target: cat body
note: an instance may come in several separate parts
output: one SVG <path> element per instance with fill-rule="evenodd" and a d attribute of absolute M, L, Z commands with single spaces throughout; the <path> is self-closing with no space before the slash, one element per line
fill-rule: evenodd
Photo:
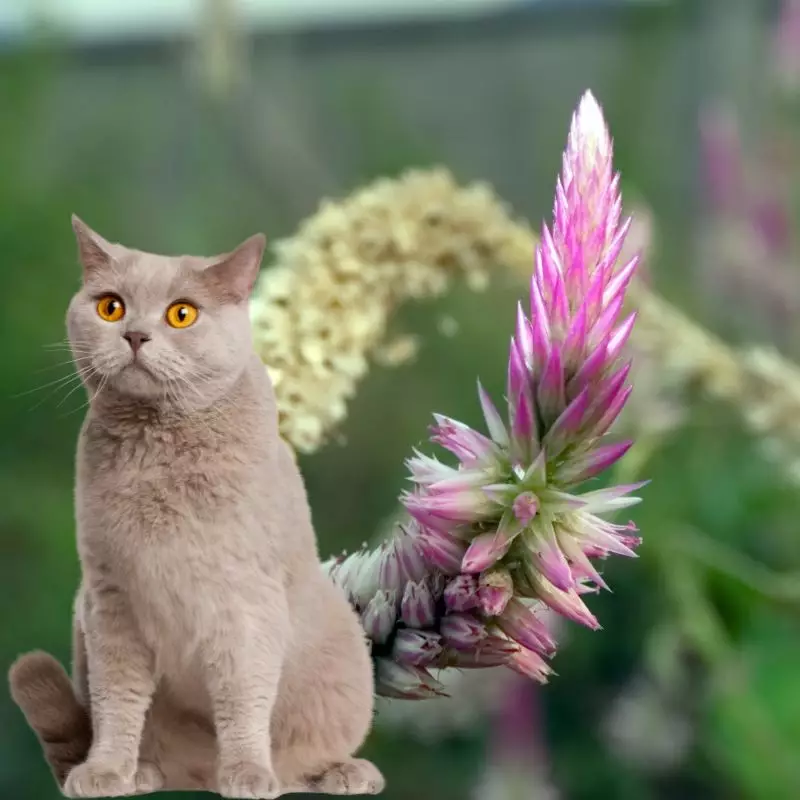
<path fill-rule="evenodd" d="M 77 221 L 75 225 L 84 265 L 84 286 L 69 305 L 68 328 L 78 367 L 89 359 L 84 378 L 92 399 L 78 442 L 76 493 L 77 540 L 84 578 L 75 602 L 73 698 L 61 698 L 74 737 L 92 741 L 80 764 L 53 752 L 50 759 L 68 797 L 97 797 L 169 789 L 209 789 L 228 797 L 272 797 L 286 791 L 376 793 L 384 779 L 371 763 L 352 757 L 367 736 L 374 712 L 372 666 L 363 628 L 343 594 L 321 570 L 305 488 L 290 449 L 279 437 L 274 393 L 266 371 L 250 345 L 246 302 L 260 263 L 263 239 L 255 237 L 227 256 L 216 259 L 168 258 L 132 251 L 106 242 Z M 59 666 L 45 654 L 30 654 L 12 670 L 12 691 L 48 750 L 48 738 L 64 749 L 54 716 L 42 722 L 42 706 L 68 690 Z M 176 302 L 196 321 L 170 327 Z"/>

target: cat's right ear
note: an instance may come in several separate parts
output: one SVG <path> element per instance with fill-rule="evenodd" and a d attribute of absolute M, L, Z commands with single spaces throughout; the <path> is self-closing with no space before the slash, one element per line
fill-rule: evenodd
<path fill-rule="evenodd" d="M 76 215 L 72 214 L 72 225 L 77 241 L 80 261 L 83 267 L 84 279 L 108 267 L 113 261 L 110 243 L 94 231 Z"/>

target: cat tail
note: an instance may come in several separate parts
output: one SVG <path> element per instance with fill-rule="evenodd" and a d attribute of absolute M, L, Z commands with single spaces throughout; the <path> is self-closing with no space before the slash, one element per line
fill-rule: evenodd
<path fill-rule="evenodd" d="M 73 767 L 85 761 L 92 741 L 91 721 L 88 713 L 78 700 L 72 682 L 63 667 L 53 656 L 41 651 L 33 651 L 22 656 L 10 667 L 9 676 L 11 695 L 42 744 L 45 758 L 59 786 L 63 787 L 67 775 Z"/>

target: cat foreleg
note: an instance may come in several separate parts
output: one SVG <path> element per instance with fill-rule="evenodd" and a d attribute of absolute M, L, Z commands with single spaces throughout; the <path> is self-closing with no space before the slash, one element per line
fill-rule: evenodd
<path fill-rule="evenodd" d="M 228 798 L 270 798 L 280 795 L 280 787 L 273 768 L 270 725 L 289 637 L 287 604 L 283 589 L 278 583 L 267 587 L 267 593 L 254 617 L 245 613 L 238 620 L 230 620 L 212 644 L 207 670 L 207 685 L 212 702 L 218 743 L 218 794 Z"/>
<path fill-rule="evenodd" d="M 135 793 L 139 750 L 146 715 L 155 687 L 152 654 L 142 641 L 124 600 L 118 593 L 106 589 L 99 598 L 87 604 L 87 613 L 83 621 L 93 734 L 92 744 L 86 761 L 71 770 L 62 788 L 67 797 L 109 797 Z"/>

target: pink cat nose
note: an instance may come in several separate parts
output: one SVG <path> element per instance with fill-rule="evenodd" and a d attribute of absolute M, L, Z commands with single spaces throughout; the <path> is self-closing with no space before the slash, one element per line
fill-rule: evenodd
<path fill-rule="evenodd" d="M 124 337 L 128 342 L 135 356 L 143 343 L 150 340 L 150 336 L 141 332 L 125 332 Z"/>

